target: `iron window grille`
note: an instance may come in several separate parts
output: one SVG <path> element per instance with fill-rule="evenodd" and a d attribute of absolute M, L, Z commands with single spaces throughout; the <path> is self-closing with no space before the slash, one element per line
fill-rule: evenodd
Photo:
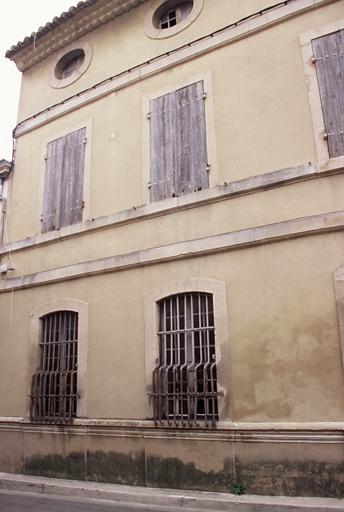
<path fill-rule="evenodd" d="M 193 292 L 170 296 L 158 302 L 159 314 L 159 358 L 153 372 L 153 388 L 152 393 L 154 420 L 156 424 L 165 423 L 186 426 L 196 426 L 200 422 L 204 422 L 205 426 L 215 426 L 218 416 L 218 403 L 214 316 L 212 295 L 207 293 L 197 293 Z"/>
<path fill-rule="evenodd" d="M 170 28 L 174 26 L 188 16 L 188 14 L 192 11 L 193 5 L 193 1 L 186 1 L 188 2 L 183 2 L 175 7 L 170 9 L 161 16 L 160 21 L 160 29 L 166 29 Z"/>
<path fill-rule="evenodd" d="M 58 423 L 69 423 L 77 414 L 77 361 L 78 339 L 78 313 L 70 311 L 59 311 L 48 314 L 41 318 L 42 325 L 40 365 L 39 369 L 33 376 L 31 394 L 31 418 L 35 421 Z"/>

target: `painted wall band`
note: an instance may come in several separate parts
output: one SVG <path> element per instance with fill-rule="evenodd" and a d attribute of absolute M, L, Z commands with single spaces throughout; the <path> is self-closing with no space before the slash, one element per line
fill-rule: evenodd
<path fill-rule="evenodd" d="M 88 219 L 78 224 L 63 227 L 59 230 L 33 236 L 0 246 L 0 256 L 30 248 L 49 244 L 76 236 L 81 236 L 98 230 L 107 229 L 176 212 L 241 196 L 311 179 L 321 178 L 344 172 L 344 161 L 342 165 L 334 166 L 329 170 L 320 169 L 317 164 L 303 165 L 276 171 L 228 183 L 193 193 L 131 208 L 131 209 L 118 212 L 103 217 Z"/>
<path fill-rule="evenodd" d="M 259 245 L 312 235 L 317 235 L 337 231 L 342 231 L 344 227 L 344 211 L 340 211 L 281 222 L 207 237 L 133 252 L 89 261 L 0 281 L 0 293 L 74 279 L 148 265 L 193 257 Z"/>
<path fill-rule="evenodd" d="M 0 432 L 21 432 L 26 434 L 55 435 L 70 435 L 79 436 L 127 438 L 170 439 L 201 441 L 207 441 L 251 443 L 291 443 L 314 444 L 344 444 L 344 424 L 339 422 L 329 424 L 323 423 L 310 424 L 296 423 L 290 427 L 287 423 L 281 424 L 259 424 L 233 423 L 229 425 L 218 424 L 217 430 L 193 429 L 187 429 L 180 432 L 173 428 L 164 428 L 156 427 L 152 421 L 136 422 L 132 421 L 132 427 L 123 427 L 120 420 L 112 420 L 113 426 L 96 426 L 91 424 L 93 420 L 79 420 L 80 424 L 74 423 L 70 426 L 58 427 L 54 425 L 36 425 L 29 422 L 12 421 L 8 424 L 3 417 L 0 421 Z M 135 423 L 142 424 L 136 427 Z"/>

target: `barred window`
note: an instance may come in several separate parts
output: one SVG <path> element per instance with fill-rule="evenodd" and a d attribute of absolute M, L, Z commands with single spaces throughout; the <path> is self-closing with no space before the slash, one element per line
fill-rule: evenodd
<path fill-rule="evenodd" d="M 170 296 L 158 302 L 159 314 L 159 358 L 153 372 L 153 390 L 152 397 L 153 401 L 154 419 L 156 424 L 164 422 L 192 426 L 201 421 L 208 425 L 214 426 L 218 418 L 218 407 L 217 376 L 215 346 L 215 332 L 213 302 L 213 294 L 192 292 Z"/>
<path fill-rule="evenodd" d="M 42 332 L 40 346 L 41 352 L 39 369 L 33 376 L 31 394 L 31 418 L 36 421 L 59 423 L 71 422 L 72 418 L 76 417 L 78 395 L 77 390 L 77 361 L 78 339 L 78 313 L 70 311 L 57 311 L 41 317 L 41 324 Z"/>

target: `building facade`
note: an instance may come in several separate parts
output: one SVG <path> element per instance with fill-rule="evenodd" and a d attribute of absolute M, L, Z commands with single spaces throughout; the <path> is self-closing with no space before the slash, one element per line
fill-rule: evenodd
<path fill-rule="evenodd" d="M 291 495 L 342 496 L 344 485 L 344 237 L 344 136 L 344 2 L 340 0 L 288 0 L 277 3 L 270 0 L 87 0 L 70 9 L 6 52 L 23 74 L 14 157 L 3 178 L 7 201 L 0 254 L 0 385 L 0 471 L 163 487 Z"/>

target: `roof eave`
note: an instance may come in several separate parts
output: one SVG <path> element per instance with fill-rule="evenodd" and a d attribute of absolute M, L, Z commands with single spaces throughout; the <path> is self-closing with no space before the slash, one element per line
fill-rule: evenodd
<path fill-rule="evenodd" d="M 13 46 L 6 52 L 5 56 L 14 62 L 20 71 L 25 71 L 55 52 L 72 43 L 103 24 L 132 9 L 147 1 L 148 0 L 85 0 L 72 7 L 66 12 L 57 17 L 20 42 Z"/>

